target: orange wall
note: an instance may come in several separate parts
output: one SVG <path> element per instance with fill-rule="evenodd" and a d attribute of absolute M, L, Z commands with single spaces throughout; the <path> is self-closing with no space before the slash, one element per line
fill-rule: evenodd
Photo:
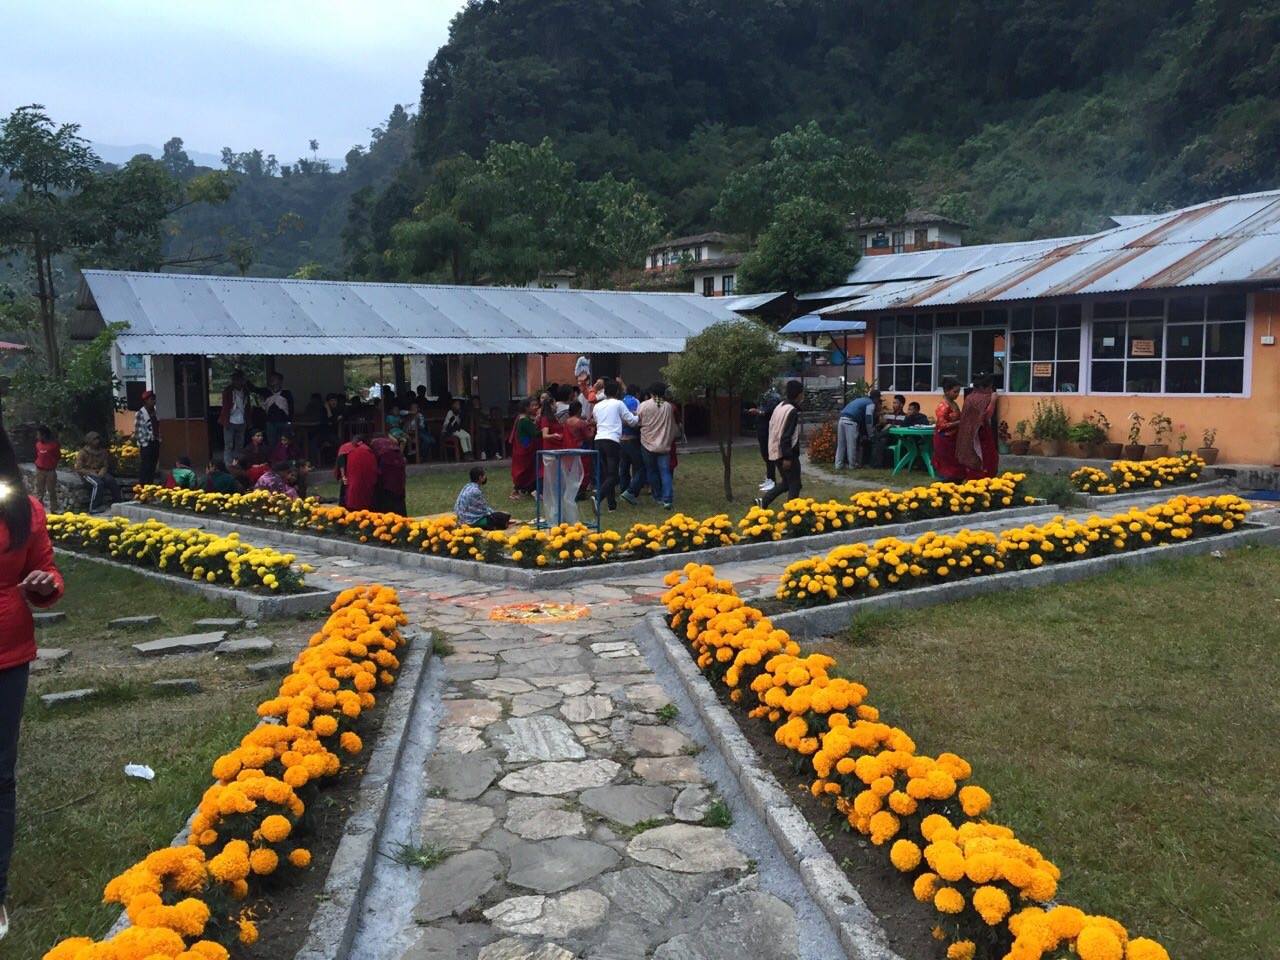
<path fill-rule="evenodd" d="M 1261 465 L 1280 464 L 1280 345 L 1264 346 L 1259 340 L 1269 333 L 1280 339 L 1280 293 L 1253 294 L 1252 359 L 1250 395 L 1246 397 L 1116 395 L 1056 394 L 1074 422 L 1095 410 L 1101 410 L 1112 423 L 1111 441 L 1127 443 L 1128 415 L 1135 410 L 1146 419 L 1155 411 L 1166 414 L 1175 424 L 1170 447 L 1176 449 L 1180 425 L 1185 425 L 1188 450 L 1201 446 L 1203 429 L 1217 428 L 1218 462 Z M 1019 419 L 1030 420 L 1038 394 L 999 394 L 998 415 L 1012 430 Z M 941 394 L 907 394 L 908 400 L 920 401 L 923 412 L 932 417 Z M 874 375 L 874 335 L 866 338 L 865 354 L 868 373 Z M 1155 442 L 1150 430 L 1144 423 L 1142 443 Z M 873 332 L 874 321 L 868 322 L 869 333 Z"/>

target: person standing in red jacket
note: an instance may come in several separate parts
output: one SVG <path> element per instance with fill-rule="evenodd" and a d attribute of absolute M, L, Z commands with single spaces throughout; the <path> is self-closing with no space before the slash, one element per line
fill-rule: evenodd
<path fill-rule="evenodd" d="M 27 495 L 15 452 L 4 429 L 0 423 L 0 940 L 7 934 L 9 925 L 5 904 L 9 866 L 14 840 L 16 816 L 16 759 L 20 722 L 27 688 L 29 665 L 36 657 L 35 630 L 30 606 L 47 607 L 58 601 L 64 591 L 63 580 L 56 567 L 42 504 Z"/>
<path fill-rule="evenodd" d="M 345 508 L 350 511 L 366 511 L 375 509 L 378 480 L 378 464 L 376 455 L 362 437 L 353 437 L 350 449 L 347 453 L 343 474 L 345 485 Z"/>

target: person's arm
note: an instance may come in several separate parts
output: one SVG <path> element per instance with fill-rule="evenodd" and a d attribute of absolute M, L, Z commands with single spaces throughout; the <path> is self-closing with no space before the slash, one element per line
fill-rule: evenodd
<path fill-rule="evenodd" d="M 620 414 L 624 424 L 629 427 L 636 427 L 640 424 L 638 416 L 630 411 L 624 403 L 620 403 Z"/>
<path fill-rule="evenodd" d="M 28 602 L 34 607 L 49 607 L 62 597 L 65 587 L 63 579 L 55 564 L 52 544 L 48 532 L 43 510 L 33 512 L 33 525 L 26 546 L 26 555 L 23 569 L 26 577 L 19 583 Z"/>
<path fill-rule="evenodd" d="M 799 425 L 799 410 L 793 406 L 787 415 L 782 428 L 780 446 L 780 450 L 784 464 L 788 466 L 799 445 L 798 429 Z"/>

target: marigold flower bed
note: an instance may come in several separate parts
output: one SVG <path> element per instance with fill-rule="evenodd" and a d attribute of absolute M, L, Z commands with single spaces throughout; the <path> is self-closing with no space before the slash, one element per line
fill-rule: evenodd
<path fill-rule="evenodd" d="M 1054 902 L 1061 871 L 1041 853 L 986 816 L 994 801 L 987 791 L 971 782 L 972 767 L 956 754 L 923 755 L 905 730 L 883 722 L 864 685 L 833 674 L 835 659 L 821 654 L 805 654 L 785 631 L 774 628 L 767 616 L 738 597 L 730 581 L 717 579 L 712 567 L 691 563 L 667 576 L 668 590 L 663 597 L 672 630 L 687 642 L 700 670 L 752 719 L 771 725 L 775 742 L 794 753 L 812 796 L 829 801 L 845 822 L 885 855 L 920 902 L 932 904 L 937 914 L 936 938 L 947 941 L 947 960 L 1030 960 L 1075 957 L 1085 960 L 1169 960 L 1166 950 L 1153 939 L 1131 937 L 1118 921 Z"/>
<path fill-rule="evenodd" d="M 138 475 L 140 463 L 140 448 L 131 441 L 126 441 L 112 444 L 108 448 L 117 473 L 122 476 L 133 477 Z M 60 466 L 69 470 L 74 469 L 78 449 L 63 449 L 60 455 Z"/>
<path fill-rule="evenodd" d="M 996 573 L 1131 551 L 1229 531 L 1242 523 L 1251 506 L 1236 495 L 1211 496 L 1177 496 L 1166 502 L 1105 517 L 1092 516 L 1084 522 L 1058 517 L 1044 525 L 1031 524 L 997 532 L 964 529 L 949 533 L 928 532 L 913 541 L 890 538 L 838 547 L 823 557 L 808 558 L 789 565 L 781 576 L 776 598 L 796 606 L 815 606 L 893 589 L 907 589 Z"/>
<path fill-rule="evenodd" d="M 1149 488 L 1154 489 L 1195 482 L 1200 478 L 1206 465 L 1202 458 L 1194 454 L 1141 461 L 1114 461 L 1108 471 L 1093 467 L 1081 467 L 1070 475 L 1071 484 L 1081 492 L 1102 495 L 1114 494 L 1124 491 Z"/>
<path fill-rule="evenodd" d="M 97 517 L 86 514 L 65 513 L 49 515 L 47 528 L 54 543 L 69 549 L 102 555 L 138 566 L 189 577 L 193 580 L 241 589 L 294 594 L 304 589 L 305 574 L 315 569 L 306 564 L 295 564 L 295 555 L 243 543 L 235 533 L 222 537 L 194 529 L 176 529 L 153 519 L 136 523 L 121 517 Z"/>
<path fill-rule="evenodd" d="M 377 691 L 392 687 L 401 664 L 396 653 L 405 643 L 398 629 L 408 622 L 392 589 L 374 585 L 344 591 L 332 605 L 332 615 L 299 655 L 276 696 L 258 705 L 258 716 L 270 721 L 253 728 L 236 748 L 217 759 L 212 768 L 213 783 L 200 800 L 186 845 L 159 849 L 108 882 L 103 901 L 121 905 L 132 925 L 102 943 L 80 936 L 63 941 L 45 954 L 43 960 L 227 960 L 232 943 L 254 944 L 259 936 L 251 902 L 311 864 L 311 852 L 298 841 L 301 820 L 342 766 L 344 753 L 351 761 L 365 751 L 356 727 L 361 714 L 377 705 Z"/>
<path fill-rule="evenodd" d="M 634 524 L 627 532 L 594 531 L 582 524 L 565 524 L 544 531 L 525 526 L 512 532 L 490 532 L 458 523 L 453 515 L 420 520 L 393 514 L 357 511 L 262 491 L 232 495 L 149 486 L 136 488 L 136 501 L 212 516 L 233 517 L 328 536 L 449 557 L 535 569 L 569 567 L 687 552 L 740 543 L 775 541 L 832 532 L 1019 507 L 1035 501 L 1021 491 L 1025 474 L 1009 473 L 997 478 L 959 483 L 937 483 L 901 491 L 883 490 L 857 493 L 846 501 L 790 500 L 776 511 L 753 507 L 736 524 L 725 514 L 699 519 L 677 513 L 660 524 Z"/>

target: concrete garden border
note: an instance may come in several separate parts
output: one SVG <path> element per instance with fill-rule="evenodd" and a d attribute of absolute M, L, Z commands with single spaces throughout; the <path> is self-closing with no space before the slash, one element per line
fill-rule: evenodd
<path fill-rule="evenodd" d="M 1239 529 L 1221 534 L 1203 537 L 1176 544 L 1165 544 L 1118 554 L 1044 566 L 1037 568 L 988 574 L 954 582 L 887 592 L 868 597 L 791 610 L 769 617 L 775 627 L 786 630 L 798 640 L 830 635 L 846 628 L 857 614 L 875 610 L 921 608 L 994 592 L 1078 581 L 1118 568 L 1148 564 L 1159 560 L 1199 555 L 1222 549 L 1232 549 L 1251 544 L 1280 544 L 1280 526 L 1250 523 Z"/>
<path fill-rule="evenodd" d="M 1180 495 L 1200 496 L 1213 493 L 1228 491 L 1232 486 L 1229 481 L 1222 479 L 1203 480 L 1189 484 L 1179 484 L 1158 488 L 1146 487 L 1107 495 L 1076 493 L 1084 502 L 1084 506 L 1091 509 L 1102 508 L 1112 505 L 1123 505 L 1125 501 L 1139 498 L 1156 497 L 1163 499 Z"/>
<path fill-rule="evenodd" d="M 293 960 L 325 960 L 350 956 L 360 921 L 360 911 L 373 878 L 375 862 L 381 848 L 392 797 L 392 785 L 401 772 L 409 726 L 429 672 L 435 637 L 429 632 L 417 631 L 406 634 L 411 641 L 390 699 L 377 742 L 360 780 L 358 791 L 304 941 Z"/>
<path fill-rule="evenodd" d="M 871 527 L 859 527 L 778 541 L 752 542 L 608 563 L 543 570 L 458 559 L 301 532 L 280 527 L 131 503 L 116 504 L 112 512 L 136 522 L 154 518 L 182 528 L 194 527 L 220 533 L 239 533 L 247 539 L 266 533 L 275 545 L 295 548 L 326 556 L 353 557 L 373 563 L 425 569 L 483 582 L 533 587 L 550 587 L 612 580 L 634 574 L 665 573 L 686 562 L 724 564 L 785 555 L 819 553 L 844 544 L 890 537 L 914 536 L 933 530 L 953 530 L 999 518 L 1017 519 L 1057 512 L 1056 506 L 1042 503 Z"/>
<path fill-rule="evenodd" d="M 55 544 L 55 554 L 126 570 L 184 591 L 202 595 L 210 599 L 230 603 L 242 614 L 257 620 L 286 619 L 300 614 L 328 609 L 339 594 L 337 590 L 314 590 L 284 594 L 262 594 L 243 591 L 145 568 L 98 555 Z"/>
<path fill-rule="evenodd" d="M 741 788 L 744 797 L 764 823 L 788 862 L 798 873 L 805 888 L 836 933 L 850 960 L 904 960 L 891 949 L 881 924 L 800 811 L 763 762 L 693 660 L 689 650 L 671 630 L 660 612 L 648 613 L 636 629 L 645 632 L 666 659 Z"/>

